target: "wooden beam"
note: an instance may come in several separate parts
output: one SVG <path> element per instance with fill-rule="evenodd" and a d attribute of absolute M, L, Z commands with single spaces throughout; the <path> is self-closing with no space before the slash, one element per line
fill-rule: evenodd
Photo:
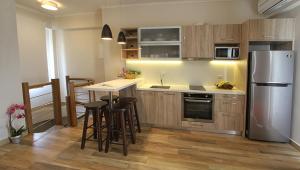
<path fill-rule="evenodd" d="M 77 120 L 76 105 L 76 99 L 75 90 L 75 86 L 73 82 L 69 82 L 69 99 L 70 115 L 70 126 L 74 127 L 77 126 Z"/>
<path fill-rule="evenodd" d="M 62 125 L 62 114 L 61 103 L 60 86 L 59 79 L 53 79 L 51 80 L 52 88 L 53 105 L 54 112 L 54 116 L 55 124 L 58 125 Z"/>
<path fill-rule="evenodd" d="M 23 102 L 25 107 L 25 114 L 26 126 L 29 134 L 32 134 L 33 132 L 32 114 L 30 98 L 29 88 L 30 90 L 29 83 L 27 82 L 23 82 L 22 85 L 23 98 Z"/>
<path fill-rule="evenodd" d="M 43 83 L 29 86 L 29 90 L 30 89 L 40 88 L 46 86 L 51 85 L 51 82 L 46 82 L 48 83 Z"/>

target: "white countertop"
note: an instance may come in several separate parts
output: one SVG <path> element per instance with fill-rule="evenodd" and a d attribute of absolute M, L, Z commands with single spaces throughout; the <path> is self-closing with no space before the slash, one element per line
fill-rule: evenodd
<path fill-rule="evenodd" d="M 143 79 L 140 78 L 136 79 L 118 79 L 110 81 L 100 83 L 88 86 L 85 86 L 81 88 L 85 90 L 98 91 L 115 92 L 119 91 L 126 88 L 136 84 L 142 80 Z"/>
<path fill-rule="evenodd" d="M 197 90 L 191 90 L 189 89 L 189 85 L 183 84 L 166 84 L 166 86 L 170 86 L 170 89 L 150 88 L 151 86 L 156 84 L 142 84 L 143 78 L 138 78 L 136 79 L 118 79 L 110 81 L 100 83 L 88 86 L 82 87 L 82 89 L 86 90 L 110 92 L 117 92 L 133 85 L 137 85 L 137 90 L 158 91 L 170 91 L 174 92 L 195 93 L 201 93 L 222 94 L 230 94 L 245 95 L 245 92 L 241 90 L 235 88 L 231 90 L 221 89 L 219 89 L 214 86 L 203 86 L 205 89 L 205 91 Z"/>
<path fill-rule="evenodd" d="M 150 87 L 155 84 L 142 84 L 137 87 L 137 90 L 141 90 L 156 91 L 171 91 L 176 92 L 193 93 L 203 93 L 220 94 L 230 94 L 245 95 L 245 92 L 241 90 L 239 90 L 235 88 L 231 90 L 221 89 L 219 89 L 214 86 L 203 86 L 205 89 L 205 91 L 197 90 L 191 90 L 189 89 L 189 85 L 164 85 L 166 86 L 170 86 L 170 89 L 151 88 Z"/>

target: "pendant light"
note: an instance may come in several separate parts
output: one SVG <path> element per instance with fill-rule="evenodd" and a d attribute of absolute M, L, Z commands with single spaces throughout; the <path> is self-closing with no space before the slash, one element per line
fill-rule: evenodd
<path fill-rule="evenodd" d="M 113 38 L 111 30 L 109 26 L 110 25 L 105 24 L 103 27 L 101 37 L 101 39 L 106 40 L 112 40 Z"/>
<path fill-rule="evenodd" d="M 126 38 L 124 32 L 121 30 L 118 35 L 117 43 L 122 45 L 126 44 Z M 122 14 L 121 16 L 122 6 L 122 0 L 120 0 L 120 7 L 119 5 L 120 11 L 119 16 L 120 22 L 121 24 L 121 18 Z"/>
<path fill-rule="evenodd" d="M 125 35 L 123 31 L 120 31 L 118 35 L 118 39 L 117 40 L 118 44 L 126 44 L 126 39 Z"/>

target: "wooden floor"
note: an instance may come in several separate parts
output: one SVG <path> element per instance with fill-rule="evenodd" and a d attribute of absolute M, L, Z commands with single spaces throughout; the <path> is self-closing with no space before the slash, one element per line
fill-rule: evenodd
<path fill-rule="evenodd" d="M 142 133 L 138 135 L 137 144 L 129 146 L 129 155 L 124 157 L 119 146 L 113 147 L 108 154 L 97 151 L 95 142 L 88 142 L 84 150 L 80 149 L 81 128 L 72 128 L 54 127 L 47 132 L 35 135 L 33 137 L 27 136 L 22 145 L 18 145 L 8 144 L 0 147 L 0 170 L 7 170 L 29 169 L 44 170 L 65 170 L 82 169 L 105 170 L 130 169 L 148 169 L 175 170 L 183 170 L 190 169 L 194 170 L 209 169 L 235 169 L 239 170 L 244 169 L 281 169 L 285 170 L 292 169 L 300 169 L 300 153 L 288 144 L 281 144 L 250 141 L 241 137 L 199 132 L 179 131 L 144 127 Z"/>

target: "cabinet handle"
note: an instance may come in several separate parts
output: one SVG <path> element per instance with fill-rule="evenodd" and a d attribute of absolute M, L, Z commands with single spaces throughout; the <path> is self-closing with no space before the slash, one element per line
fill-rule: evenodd
<path fill-rule="evenodd" d="M 273 38 L 273 36 L 271 36 L 265 35 L 264 38 Z"/>
<path fill-rule="evenodd" d="M 233 103 L 231 104 L 236 105 L 238 103 Z"/>

